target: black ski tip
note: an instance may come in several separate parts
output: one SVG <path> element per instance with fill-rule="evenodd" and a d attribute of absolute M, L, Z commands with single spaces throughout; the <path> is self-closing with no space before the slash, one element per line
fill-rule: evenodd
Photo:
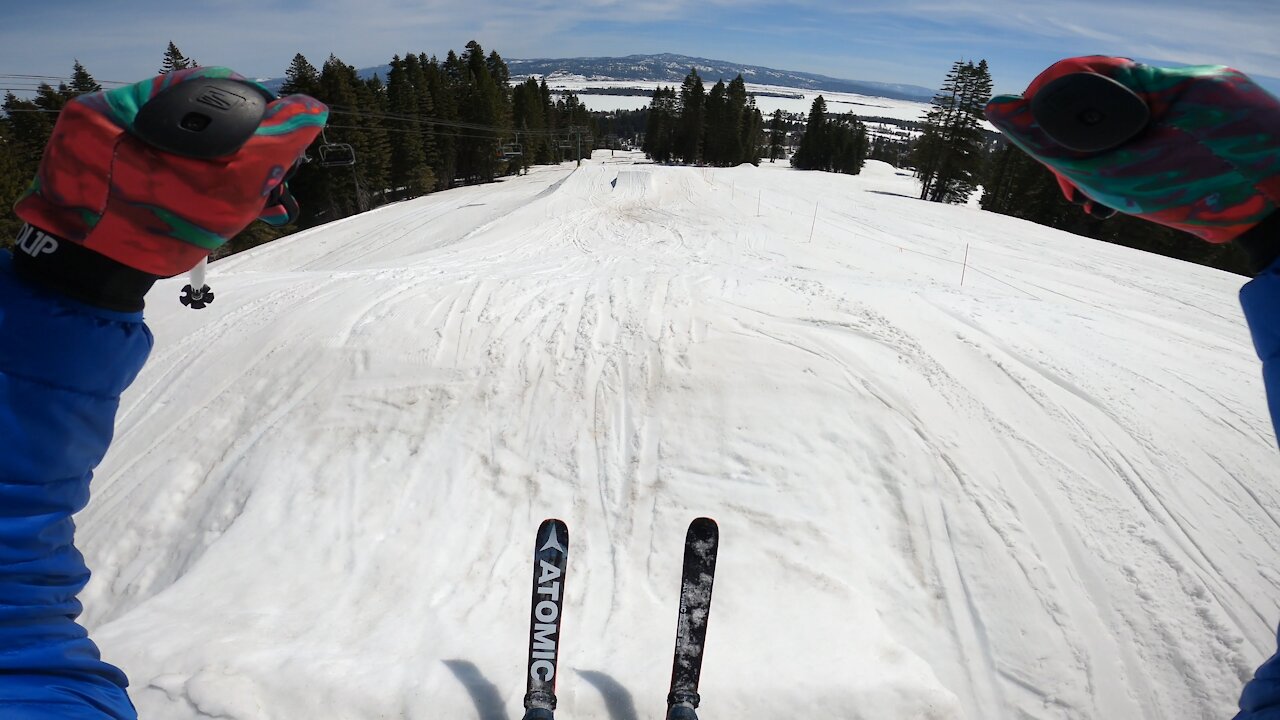
<path fill-rule="evenodd" d="M 567 525 L 564 521 L 554 518 L 550 518 L 543 521 L 540 525 L 536 535 L 537 551 L 540 555 L 545 551 L 557 551 L 562 554 L 567 554 L 569 538 Z"/>
<path fill-rule="evenodd" d="M 698 539 L 705 540 L 714 539 L 718 539 L 718 525 L 714 519 L 707 517 L 698 517 L 691 522 L 687 532 L 687 536 L 689 540 Z"/>
<path fill-rule="evenodd" d="M 1049 138 L 1062 147 L 1079 152 L 1090 153 L 1102 152 L 1123 145 L 1143 131 L 1150 119 L 1150 108 L 1136 93 L 1114 79 L 1092 72 L 1076 72 L 1053 80 L 1040 89 L 1031 100 L 1031 111 L 1037 123 Z"/>
<path fill-rule="evenodd" d="M 554 720 L 554 715 L 553 711 L 545 708 L 531 708 L 526 711 L 522 719 L 523 720 Z"/>
<path fill-rule="evenodd" d="M 696 531 L 704 533 L 713 533 L 718 532 L 718 525 L 716 521 L 709 517 L 699 517 L 690 522 L 689 531 Z"/>
<path fill-rule="evenodd" d="M 714 571 L 719 542 L 719 531 L 717 523 L 709 517 L 699 517 L 691 522 L 688 529 L 685 542 L 685 557 L 686 564 L 696 557 L 698 562 L 703 563 L 710 572 Z"/>

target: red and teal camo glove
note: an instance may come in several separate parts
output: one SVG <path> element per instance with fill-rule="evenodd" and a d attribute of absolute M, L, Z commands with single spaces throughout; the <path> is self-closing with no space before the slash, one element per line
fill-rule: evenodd
<path fill-rule="evenodd" d="M 1022 96 L 997 96 L 986 107 L 986 117 L 1013 142 L 1055 173 L 1068 200 L 1084 205 L 1087 211 L 1103 215 L 1103 206 L 1193 234 L 1214 244 L 1238 240 L 1254 255 L 1255 265 L 1266 265 L 1280 253 L 1280 213 L 1280 102 L 1240 72 L 1220 65 L 1161 69 L 1121 58 L 1094 56 L 1062 60 L 1041 73 Z M 1115 141 L 1091 143 L 1088 135 L 1092 126 Z M 1068 78 L 1078 79 L 1080 74 L 1109 78 L 1109 82 L 1090 77 L 1073 89 Z M 1118 138 L 1112 124 L 1133 125 Z M 1037 98 L 1037 94 L 1058 94 L 1057 98 Z"/>
<path fill-rule="evenodd" d="M 23 277 L 99 306 L 126 311 L 141 310 L 143 295 L 157 277 L 170 277 L 188 270 L 256 219 L 284 225 L 297 211 L 285 181 L 328 119 L 325 105 L 303 94 L 282 98 L 225 68 L 203 67 L 169 73 L 125 87 L 78 96 L 62 110 L 31 187 L 15 205 L 15 213 L 26 223 L 14 252 L 14 269 Z"/>

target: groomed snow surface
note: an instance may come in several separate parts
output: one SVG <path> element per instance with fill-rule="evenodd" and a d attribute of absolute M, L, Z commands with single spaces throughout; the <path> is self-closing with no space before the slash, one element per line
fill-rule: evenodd
<path fill-rule="evenodd" d="M 591 161 L 407 201 L 296 235 L 211 265 L 215 304 L 195 313 L 176 302 L 183 279 L 159 283 L 147 302 L 157 349 L 120 408 L 118 439 L 99 473 L 78 534 L 93 571 L 84 616 L 108 659 L 126 668 L 143 718 L 520 718 L 535 529 L 543 517 L 563 517 L 572 531 L 558 691 L 563 720 L 660 719 L 671 663 L 683 531 L 698 514 L 720 521 L 721 550 L 703 674 L 704 719 L 1226 718 L 1251 670 L 1272 651 L 1280 607 L 1280 516 L 1276 440 L 1266 418 L 1258 365 L 1234 296 L 1244 278 L 1089 240 L 975 209 L 919 202 L 913 178 L 875 161 L 858 177 L 792 170 L 781 165 L 719 169 L 653 166 L 632 155 L 600 153 Z"/>

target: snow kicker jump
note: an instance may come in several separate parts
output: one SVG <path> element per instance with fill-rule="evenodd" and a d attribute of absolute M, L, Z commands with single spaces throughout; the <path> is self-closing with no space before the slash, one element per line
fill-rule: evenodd
<path fill-rule="evenodd" d="M 613 200 L 623 202 L 637 202 L 643 200 L 653 190 L 653 175 L 647 170 L 619 170 L 613 185 Z"/>

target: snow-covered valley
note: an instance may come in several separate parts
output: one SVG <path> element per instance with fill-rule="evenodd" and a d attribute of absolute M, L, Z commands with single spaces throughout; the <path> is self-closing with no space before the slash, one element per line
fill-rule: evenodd
<path fill-rule="evenodd" d="M 829 112 L 836 114 L 852 113 L 863 118 L 877 117 L 919 122 L 930 108 L 930 103 L 864 95 L 850 92 L 824 91 L 784 86 L 752 84 L 747 85 L 748 91 L 754 94 L 757 108 L 767 117 L 780 108 L 784 113 L 808 114 L 815 98 L 822 95 L 827 103 Z M 652 99 L 653 91 L 660 87 L 673 87 L 679 90 L 679 83 L 642 80 L 633 81 L 603 80 L 558 75 L 547 78 L 549 89 L 558 97 L 567 92 L 577 93 L 579 100 L 592 111 L 611 112 L 622 110 L 637 110 L 648 107 Z M 635 94 L 596 94 L 600 91 L 617 92 L 621 89 L 633 89 Z M 706 84 L 714 84 L 714 79 Z"/>
<path fill-rule="evenodd" d="M 120 408 L 117 439 L 98 475 L 77 537 L 95 574 L 84 596 L 87 622 L 105 657 L 128 671 L 143 718 L 519 718 L 527 641 L 533 532 L 543 517 L 563 517 L 572 532 L 557 715 L 567 720 L 661 718 L 670 666 L 684 526 L 698 514 L 719 520 L 721 548 L 702 684 L 703 718 L 1228 718 L 1242 683 L 1273 649 L 1280 612 L 1280 473 L 1257 364 L 1234 294 L 1245 278 L 1082 238 L 973 208 L 923 203 L 910 175 L 874 161 L 855 178 L 768 165 L 723 169 L 652 166 L 637 155 L 603 151 L 582 166 L 544 167 L 497 184 L 441 192 L 313 229 L 210 265 L 216 303 L 195 313 L 176 302 L 183 279 L 159 283 L 147 301 L 157 349 Z"/>

